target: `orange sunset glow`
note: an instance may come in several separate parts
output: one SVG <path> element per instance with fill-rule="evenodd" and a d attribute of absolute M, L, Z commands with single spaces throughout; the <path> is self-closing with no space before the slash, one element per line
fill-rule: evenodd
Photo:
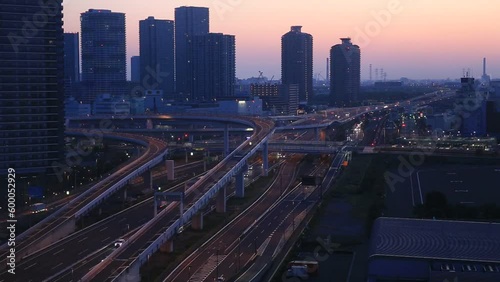
<path fill-rule="evenodd" d="M 464 68 L 470 68 L 475 76 L 480 76 L 482 57 L 488 58 L 488 73 L 493 77 L 500 77 L 500 57 L 498 53 L 500 45 L 500 31 L 497 26 L 497 17 L 500 10 L 500 2 L 493 0 L 463 1 L 397 0 L 353 1 L 315 0 L 309 1 L 295 0 L 283 1 L 245 0 L 182 1 L 162 0 L 128 1 L 117 0 L 65 0 L 64 5 L 64 32 L 80 32 L 80 13 L 92 8 L 126 13 L 127 29 L 127 57 L 139 54 L 138 39 L 138 21 L 151 16 L 160 19 L 174 19 L 174 8 L 181 6 L 202 6 L 210 8 L 210 31 L 236 35 L 236 62 L 237 76 L 241 78 L 258 76 L 258 71 L 263 71 L 265 76 L 280 78 L 280 38 L 293 25 L 302 25 L 303 31 L 312 35 L 314 40 L 314 75 L 326 76 L 326 59 L 331 46 L 340 42 L 339 37 L 351 37 L 354 44 L 358 44 L 362 50 L 361 77 L 367 80 L 369 64 L 385 70 L 388 79 L 398 79 L 404 77 L 419 79 L 428 78 L 459 78 Z"/>

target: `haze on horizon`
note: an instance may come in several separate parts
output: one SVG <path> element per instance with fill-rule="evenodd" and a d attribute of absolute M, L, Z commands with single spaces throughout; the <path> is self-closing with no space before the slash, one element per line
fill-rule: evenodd
<path fill-rule="evenodd" d="M 351 37 L 354 44 L 358 44 L 361 49 L 361 79 L 369 79 L 369 63 L 374 68 L 384 68 L 388 80 L 406 77 L 413 79 L 458 79 L 462 74 L 463 69 L 470 68 L 475 78 L 482 75 L 482 58 L 487 57 L 487 72 L 493 78 L 500 78 L 500 31 L 496 26 L 500 1 L 490 0 L 465 1 L 397 0 L 354 1 L 294 0 L 269 1 L 259 0 L 180 0 L 176 1 L 154 0 L 136 1 L 110 0 L 64 0 L 64 32 L 80 32 L 80 14 L 90 9 L 108 9 L 126 14 L 127 34 L 127 73 L 130 78 L 130 57 L 139 54 L 139 21 L 153 15 L 157 19 L 174 19 L 174 8 L 181 6 L 200 6 L 210 8 L 210 31 L 236 35 L 236 73 L 239 78 L 257 77 L 261 70 L 267 78 L 279 79 L 281 75 L 281 36 L 290 30 L 290 25 L 303 25 L 302 31 L 312 35 L 314 42 L 314 76 L 326 77 L 326 62 L 331 46 L 340 43 L 340 37 Z"/>

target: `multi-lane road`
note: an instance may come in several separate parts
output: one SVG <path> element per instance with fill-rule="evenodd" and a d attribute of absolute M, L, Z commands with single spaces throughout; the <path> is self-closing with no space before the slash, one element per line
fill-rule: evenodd
<path fill-rule="evenodd" d="M 75 220 L 75 214 L 90 202 L 95 199 L 115 183 L 133 171 L 138 167 L 150 161 L 159 155 L 164 153 L 167 147 L 166 143 L 160 140 L 143 136 L 133 136 L 136 140 L 137 138 L 149 144 L 143 155 L 122 167 L 99 183 L 95 185 L 90 193 L 82 194 L 77 201 L 72 201 L 61 208 L 61 212 L 55 217 L 53 217 L 49 220 L 36 225 L 25 233 L 23 237 L 18 237 L 16 244 L 16 251 L 19 256 L 26 249 L 31 248 L 37 244 L 41 245 L 40 241 L 47 237 L 55 229 L 63 225 L 70 224 L 74 224 Z M 131 134 L 113 133 L 115 136 L 127 138 L 131 138 Z M 7 255 L 7 246 L 3 246 L 2 253 L 4 259 Z M 17 258 L 21 259 L 22 257 Z"/>

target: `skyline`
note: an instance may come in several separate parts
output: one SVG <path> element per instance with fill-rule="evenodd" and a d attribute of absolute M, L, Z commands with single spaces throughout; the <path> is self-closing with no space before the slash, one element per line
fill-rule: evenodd
<path fill-rule="evenodd" d="M 238 78 L 257 77 L 261 70 L 267 78 L 280 79 L 280 43 L 281 37 L 294 25 L 303 25 L 303 31 L 312 35 L 314 42 L 314 78 L 319 73 L 322 77 L 326 77 L 326 59 L 329 55 L 330 48 L 342 37 L 351 37 L 353 44 L 359 45 L 362 53 L 361 64 L 361 80 L 369 79 L 369 63 L 375 68 L 383 68 L 389 80 L 405 77 L 413 79 L 456 79 L 462 76 L 463 69 L 470 68 L 474 77 L 480 77 L 482 73 L 482 58 L 487 57 L 487 73 L 494 78 L 500 77 L 500 56 L 495 52 L 500 46 L 499 35 L 493 24 L 496 16 L 495 7 L 500 8 L 500 4 L 491 0 L 483 0 L 457 3 L 450 0 L 444 0 L 437 3 L 427 0 L 419 1 L 397 0 L 372 1 L 365 3 L 324 3 L 318 0 L 307 3 L 301 1 L 287 2 L 285 13 L 282 3 L 267 3 L 262 0 L 242 0 L 186 1 L 167 2 L 158 0 L 148 0 L 149 6 L 142 3 L 126 3 L 116 0 L 101 1 L 93 0 L 82 2 L 69 0 L 64 2 L 64 32 L 80 32 L 80 14 L 90 9 L 108 9 L 126 14 L 127 32 L 127 77 L 130 77 L 130 57 L 139 54 L 139 21 L 151 16 L 160 19 L 174 20 L 174 8 L 182 6 L 195 6 L 210 8 L 210 31 L 236 35 L 236 74 Z"/>

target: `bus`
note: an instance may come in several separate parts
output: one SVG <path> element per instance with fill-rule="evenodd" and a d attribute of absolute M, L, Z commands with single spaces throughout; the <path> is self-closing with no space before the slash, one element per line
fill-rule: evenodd
<path fill-rule="evenodd" d="M 299 260 L 295 260 L 297 261 L 292 261 L 288 263 L 288 267 L 289 269 L 293 267 L 291 266 L 305 266 L 307 269 L 307 273 L 310 275 L 315 275 L 318 273 L 319 269 L 319 263 L 316 261 L 311 261 Z"/>

